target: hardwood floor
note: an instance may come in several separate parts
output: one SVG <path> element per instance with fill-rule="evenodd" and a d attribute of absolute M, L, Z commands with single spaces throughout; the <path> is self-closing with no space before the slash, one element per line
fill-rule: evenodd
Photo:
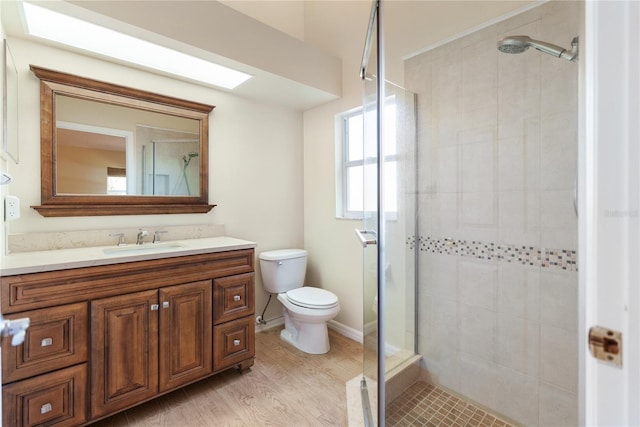
<path fill-rule="evenodd" d="M 227 371 L 93 424 L 96 427 L 152 426 L 156 427 L 267 426 L 347 426 L 346 382 L 362 372 L 362 345 L 330 330 L 331 351 L 324 355 L 311 355 L 304 353 L 281 341 L 279 335 L 281 327 L 277 328 L 256 334 L 256 355 L 255 364 L 249 372 L 240 375 L 235 369 Z"/>

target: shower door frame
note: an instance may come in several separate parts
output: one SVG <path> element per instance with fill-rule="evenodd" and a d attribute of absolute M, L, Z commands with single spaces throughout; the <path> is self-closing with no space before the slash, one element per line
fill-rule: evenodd
<path fill-rule="evenodd" d="M 375 219 L 375 226 L 373 231 L 376 235 L 375 242 L 377 247 L 376 262 L 377 301 L 376 336 L 376 353 L 377 359 L 376 376 L 377 406 L 376 411 L 377 419 L 375 425 L 381 426 L 385 425 L 385 403 L 386 399 L 385 376 L 385 358 L 380 356 L 385 354 L 385 327 L 384 323 L 385 315 L 385 275 L 384 270 L 385 248 L 385 229 L 383 217 L 384 213 L 382 184 L 384 180 L 384 163 L 381 159 L 382 151 L 383 119 L 382 121 L 385 96 L 384 38 L 381 0 L 373 0 L 361 66 L 360 75 L 364 86 L 368 72 L 370 50 L 374 42 L 373 35 L 375 31 L 376 65 L 375 73 L 376 85 L 376 98 L 375 102 L 376 112 L 375 138 L 376 142 L 376 211 L 370 216 Z M 371 228 L 367 223 L 367 215 L 363 207 L 363 224 L 366 232 Z M 362 391 L 363 407 L 367 407 L 369 402 L 364 402 L 365 397 L 370 400 L 370 395 Z M 363 264 L 366 264 L 366 244 L 363 242 Z M 365 413 L 365 426 L 369 423 L 368 415 L 373 415 Z M 363 112 L 367 109 L 366 100 L 363 93 L 363 99 L 365 103 Z M 363 286 L 366 282 L 366 277 L 363 270 Z M 363 370 L 365 361 L 363 358 Z M 364 184 L 366 189 L 366 178 Z"/>

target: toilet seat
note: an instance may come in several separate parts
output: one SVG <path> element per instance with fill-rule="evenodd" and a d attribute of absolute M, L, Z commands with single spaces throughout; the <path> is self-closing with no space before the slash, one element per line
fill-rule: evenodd
<path fill-rule="evenodd" d="M 338 304 L 338 299 L 336 295 L 329 291 L 323 289 L 312 287 L 300 287 L 286 292 L 286 296 L 288 301 L 293 304 L 301 307 L 313 309 L 328 309 L 336 307 Z"/>

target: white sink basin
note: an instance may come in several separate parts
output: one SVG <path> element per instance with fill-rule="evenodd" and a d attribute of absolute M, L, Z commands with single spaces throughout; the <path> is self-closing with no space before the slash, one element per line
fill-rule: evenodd
<path fill-rule="evenodd" d="M 125 254 L 155 253 L 158 252 L 164 252 L 178 249 L 184 247 L 180 242 L 167 242 L 165 243 L 152 243 L 140 245 L 131 245 L 114 247 L 104 248 L 102 252 L 106 255 Z"/>

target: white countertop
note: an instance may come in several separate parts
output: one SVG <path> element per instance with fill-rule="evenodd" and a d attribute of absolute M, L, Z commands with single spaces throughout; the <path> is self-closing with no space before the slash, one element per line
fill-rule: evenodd
<path fill-rule="evenodd" d="M 254 248 L 257 243 L 225 236 L 217 237 L 162 242 L 157 244 L 147 243 L 143 245 L 111 246 L 65 249 L 16 253 L 2 256 L 0 263 L 0 276 L 4 276 L 87 267 L 163 258 Z"/>

